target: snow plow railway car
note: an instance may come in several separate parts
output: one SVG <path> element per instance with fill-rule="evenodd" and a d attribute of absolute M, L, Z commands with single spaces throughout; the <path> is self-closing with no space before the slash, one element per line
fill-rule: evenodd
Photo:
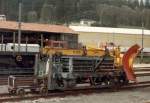
<path fill-rule="evenodd" d="M 117 48 L 113 51 L 109 51 L 106 47 L 104 51 L 100 50 L 94 50 L 98 52 L 95 53 L 102 53 L 95 55 L 97 54 L 92 55 L 92 53 L 85 49 L 79 51 L 74 53 L 75 50 L 67 50 L 69 51 L 62 49 L 47 49 L 49 48 L 43 49 L 43 51 L 40 55 L 36 55 L 35 63 L 34 80 L 30 81 L 29 85 L 23 85 L 23 86 L 17 82 L 17 77 L 10 76 L 8 81 L 9 85 L 9 92 L 12 93 L 17 93 L 20 95 L 24 93 L 25 89 L 29 89 L 32 91 L 38 91 L 42 94 L 46 94 L 49 90 L 65 90 L 70 89 L 77 88 L 81 86 L 95 86 L 93 87 L 103 86 L 116 87 L 128 84 L 128 80 L 133 80 L 134 74 L 132 70 L 132 66 L 133 60 L 131 63 L 131 59 L 132 59 L 132 61 L 139 51 L 140 47 L 138 45 L 134 45 L 129 49 L 123 57 L 125 59 L 122 59 L 120 52 L 119 53 L 119 48 Z M 123 64 L 121 61 L 123 60 Z M 134 78 L 135 82 L 136 78 Z"/>

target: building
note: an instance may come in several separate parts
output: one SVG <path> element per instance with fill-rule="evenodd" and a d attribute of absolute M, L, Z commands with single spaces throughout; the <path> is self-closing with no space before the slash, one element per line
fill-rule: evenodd
<path fill-rule="evenodd" d="M 78 46 L 78 35 L 71 29 L 65 26 L 59 25 L 38 24 L 36 23 L 21 23 L 21 42 L 19 46 L 18 39 L 18 24 L 17 22 L 7 21 L 0 21 L 0 75 L 33 75 L 36 61 L 36 55 L 39 53 L 40 49 L 41 48 L 45 46 L 52 48 L 77 48 Z"/>
<path fill-rule="evenodd" d="M 58 41 L 62 41 L 67 42 L 68 49 L 69 48 L 77 48 L 78 44 L 78 35 L 71 29 L 65 26 L 61 25 L 50 25 L 46 24 L 28 23 L 21 23 L 21 33 L 22 31 L 21 38 L 21 43 L 36 44 L 40 44 L 38 45 L 43 46 L 45 40 Z M 15 43 L 13 42 L 18 43 L 18 22 L 8 21 L 0 21 L 0 44 Z"/>
<path fill-rule="evenodd" d="M 123 47 L 130 47 L 132 45 L 137 43 L 137 44 L 141 45 L 142 41 L 142 30 L 140 29 L 135 29 L 119 28 L 102 27 L 93 27 L 77 26 L 71 26 L 69 27 L 75 31 L 75 32 L 79 34 L 79 42 L 81 42 L 85 45 L 90 45 L 94 47 L 97 47 L 101 45 L 102 44 L 113 42 L 114 44 L 119 45 Z M 150 48 L 150 30 L 144 30 L 144 48 Z"/>

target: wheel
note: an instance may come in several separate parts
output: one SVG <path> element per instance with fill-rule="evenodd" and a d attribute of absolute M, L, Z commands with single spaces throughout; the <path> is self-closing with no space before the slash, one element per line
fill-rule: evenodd
<path fill-rule="evenodd" d="M 114 77 L 110 79 L 110 85 L 113 90 L 114 91 L 118 91 L 120 87 L 121 86 L 119 82 L 119 78 L 115 77 Z"/>
<path fill-rule="evenodd" d="M 33 84 L 29 86 L 33 87 L 29 89 L 31 90 L 30 91 L 33 93 L 35 93 L 37 91 L 37 87 Z M 36 83 L 35 79 L 34 82 L 35 83 Z M 37 85 L 38 85 L 38 84 L 37 83 Z"/>
<path fill-rule="evenodd" d="M 105 76 L 101 78 L 101 82 L 100 85 L 102 85 L 109 86 L 110 84 L 110 79 L 107 77 Z"/>
<path fill-rule="evenodd" d="M 105 86 L 107 86 L 111 85 L 111 82 L 107 79 L 106 78 L 103 82 Z"/>
<path fill-rule="evenodd" d="M 17 88 L 17 95 L 22 96 L 26 95 L 25 94 L 25 92 L 23 88 L 19 88 L 18 90 Z"/>
<path fill-rule="evenodd" d="M 121 72 L 120 75 L 120 77 L 119 77 L 121 85 L 127 85 L 129 82 L 129 80 L 128 80 L 126 75 L 125 72 Z"/>
<path fill-rule="evenodd" d="M 10 89 L 8 89 L 9 94 L 12 95 L 16 94 L 16 90 Z"/>
<path fill-rule="evenodd" d="M 123 81 L 123 85 L 127 85 L 129 82 L 130 81 L 126 79 Z"/>
<path fill-rule="evenodd" d="M 40 90 L 40 94 L 43 95 L 47 95 L 48 91 L 49 90 L 45 87 L 41 87 Z"/>
<path fill-rule="evenodd" d="M 36 89 L 30 89 L 31 92 L 34 93 L 36 92 Z"/>
<path fill-rule="evenodd" d="M 60 86 L 59 87 L 60 90 L 64 90 L 68 88 L 72 88 L 76 86 L 76 81 L 73 79 L 68 80 L 64 79 L 62 85 Z"/>
<path fill-rule="evenodd" d="M 68 88 L 72 88 L 75 87 L 76 83 L 75 80 L 71 79 L 72 80 L 63 80 L 64 89 Z"/>
<path fill-rule="evenodd" d="M 89 80 L 90 78 L 90 82 L 91 86 L 95 86 L 96 84 L 95 80 L 97 79 L 90 77 Z"/>

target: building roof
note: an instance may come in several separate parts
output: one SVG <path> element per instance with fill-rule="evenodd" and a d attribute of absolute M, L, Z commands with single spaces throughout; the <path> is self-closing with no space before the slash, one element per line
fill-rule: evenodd
<path fill-rule="evenodd" d="M 53 25 L 45 24 L 31 23 L 22 23 L 21 26 L 22 24 L 21 30 L 24 31 L 39 32 L 43 32 L 58 33 L 68 33 L 75 34 L 75 33 L 71 28 L 61 25 Z M 0 21 L 0 30 L 5 30 L 12 31 L 10 30 L 14 31 L 18 30 L 18 22 L 10 21 Z"/>
<path fill-rule="evenodd" d="M 80 26 L 70 26 L 70 28 L 77 32 L 90 32 L 105 33 L 111 33 L 115 34 L 113 33 L 120 34 L 134 34 L 141 35 L 142 33 L 142 29 L 134 29 L 122 28 L 118 28 L 104 27 L 94 27 Z M 145 28 L 144 33 L 144 35 L 150 35 L 150 30 L 146 30 Z"/>

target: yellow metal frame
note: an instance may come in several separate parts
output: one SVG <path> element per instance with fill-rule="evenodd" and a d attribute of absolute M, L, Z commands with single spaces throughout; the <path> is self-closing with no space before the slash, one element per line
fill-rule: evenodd
<path fill-rule="evenodd" d="M 82 49 L 70 49 L 56 48 L 52 48 L 46 47 L 42 49 L 42 54 L 51 55 L 58 53 L 62 54 L 63 55 L 79 56 L 83 56 L 85 51 Z M 122 54 L 120 52 L 120 48 L 114 48 L 113 50 L 109 51 L 109 55 L 113 57 L 114 59 L 114 64 L 117 68 L 118 67 L 122 66 L 122 56 L 121 56 Z M 105 55 L 105 50 L 103 49 L 99 49 L 89 48 L 91 49 L 87 49 L 86 52 L 86 56 L 96 56 L 100 57 Z"/>
<path fill-rule="evenodd" d="M 70 55 L 77 56 L 81 56 L 85 53 L 84 52 L 82 49 L 70 49 L 56 48 L 50 48 L 46 47 L 42 49 L 42 53 L 45 54 L 50 55 L 58 53 L 61 53 L 63 55 Z M 105 51 L 101 49 L 88 49 L 86 52 L 87 53 L 86 56 L 101 56 L 105 55 Z"/>

